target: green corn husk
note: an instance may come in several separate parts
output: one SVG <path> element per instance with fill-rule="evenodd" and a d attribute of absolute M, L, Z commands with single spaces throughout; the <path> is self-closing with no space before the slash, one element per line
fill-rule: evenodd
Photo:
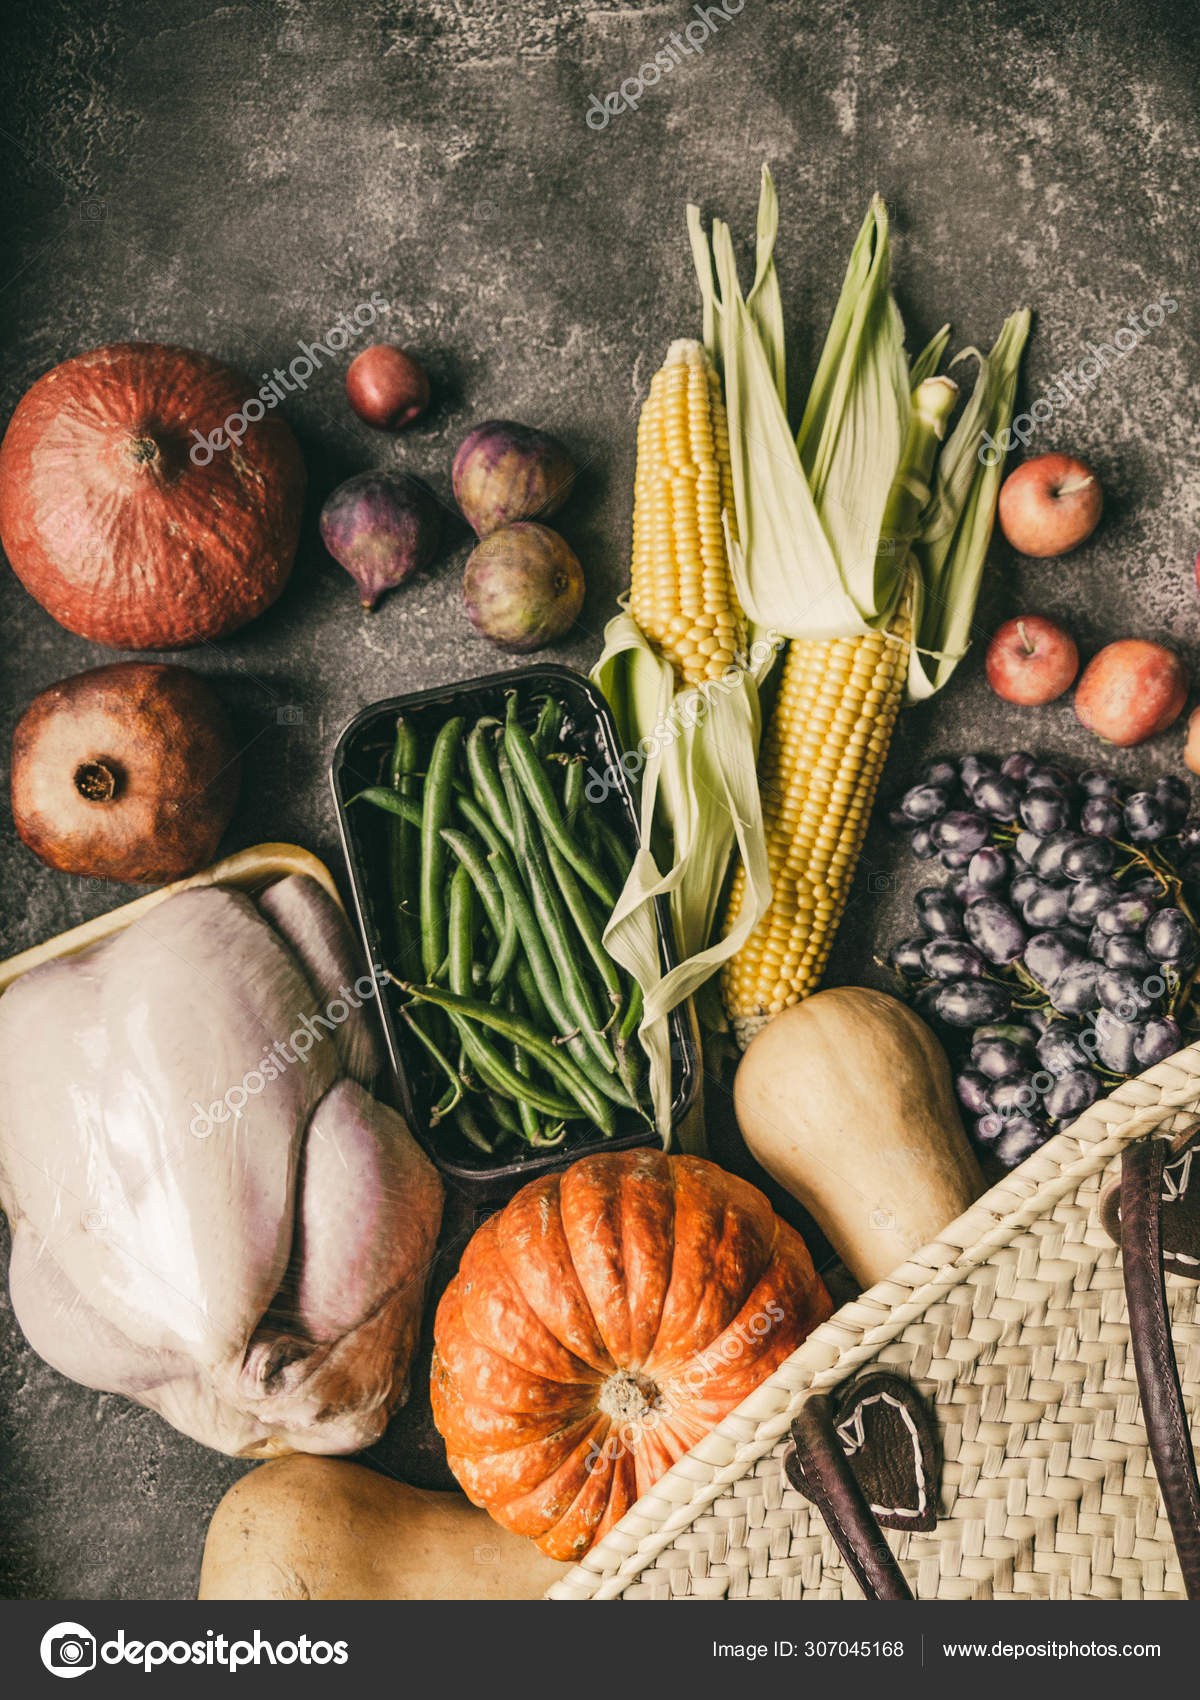
<path fill-rule="evenodd" d="M 978 458 L 985 432 L 1011 424 L 1020 360 L 1030 331 L 1030 313 L 1022 309 L 1009 317 L 988 356 L 965 350 L 958 360 L 974 354 L 980 364 L 974 390 L 938 459 L 932 497 L 912 550 L 921 569 L 916 576 L 913 653 L 907 682 L 906 701 L 915 704 L 943 688 L 966 652 L 986 555 L 994 524 L 1003 464 L 988 465 Z"/>
<path fill-rule="evenodd" d="M 672 667 L 658 655 L 627 612 L 610 621 L 593 678 L 614 707 L 624 748 L 646 754 L 640 776 L 643 847 L 606 930 L 605 945 L 644 989 L 641 1035 L 651 1060 L 651 1091 L 663 1140 L 669 1132 L 669 1012 L 696 994 L 711 1027 L 723 1024 L 710 978 L 744 943 L 771 901 L 766 850 L 755 772 L 762 725 L 759 691 L 785 639 L 843 637 L 887 625 L 907 584 L 913 583 L 915 640 L 907 694 L 915 701 L 943 687 L 964 651 L 995 511 L 1000 471 L 977 460 L 984 430 L 995 436 L 1011 422 L 1017 370 L 1029 327 L 1029 313 L 1014 314 L 980 367 L 974 390 L 941 451 L 915 527 L 898 536 L 886 512 L 912 421 L 912 393 L 938 371 L 950 333 L 943 327 L 910 363 L 889 281 L 890 257 L 887 210 L 876 195 L 859 233 L 796 437 L 788 424 L 782 303 L 774 259 L 779 207 L 770 174 L 764 167 L 758 215 L 754 281 L 743 297 L 729 228 L 717 219 L 707 240 L 697 207 L 688 207 L 688 230 L 702 295 L 704 340 L 723 381 L 729 425 L 737 537 L 727 530 L 732 577 L 753 641 L 750 664 L 734 679 L 677 692 Z M 714 940 L 722 885 L 735 849 L 746 867 L 746 892 L 734 930 Z M 668 897 L 680 965 L 664 977 L 660 972 L 652 899 Z"/>

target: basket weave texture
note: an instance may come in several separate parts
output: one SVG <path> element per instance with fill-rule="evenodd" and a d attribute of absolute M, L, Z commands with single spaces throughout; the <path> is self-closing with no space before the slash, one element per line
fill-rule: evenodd
<path fill-rule="evenodd" d="M 990 1190 L 932 1244 L 815 1330 L 783 1366 L 669 1471 L 549 1593 L 549 1599 L 845 1599 L 861 1597 L 817 1511 L 787 1484 L 782 1465 L 791 1421 L 810 1392 L 831 1390 L 867 1366 L 887 1367 L 912 1379 L 935 1408 L 944 1452 L 941 1517 L 933 1534 L 891 1533 L 887 1536 L 918 1599 L 1181 1599 L 1185 1594 L 1143 1427 L 1117 1247 L 1098 1223 L 1101 1187 L 1117 1175 L 1122 1147 L 1140 1136 L 1183 1132 L 1200 1110 L 1199 1044 L 1121 1086 Z M 1200 1286 L 1168 1274 L 1167 1289 L 1180 1376 L 1194 1440 L 1200 1395 Z"/>

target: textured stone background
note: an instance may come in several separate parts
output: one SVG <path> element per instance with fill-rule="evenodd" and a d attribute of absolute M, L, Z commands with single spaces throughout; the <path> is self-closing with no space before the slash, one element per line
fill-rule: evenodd
<path fill-rule="evenodd" d="M 400 440 L 371 433 L 344 406 L 340 358 L 287 407 L 310 463 L 311 510 L 296 576 L 279 605 L 247 632 L 188 657 L 232 702 L 247 750 L 245 796 L 227 847 L 290 838 L 339 864 L 324 767 L 339 729 L 358 708 L 383 695 L 495 669 L 498 657 L 467 628 L 457 601 L 462 547 L 369 618 L 316 541 L 312 515 L 335 482 L 368 465 L 412 467 L 447 495 L 452 451 L 471 421 L 500 413 L 554 429 L 588 466 L 562 527 L 587 569 L 590 591 L 578 635 L 554 657 L 586 668 L 626 574 L 635 410 L 670 338 L 698 325 L 682 208 L 690 197 L 750 234 L 761 159 L 772 162 L 784 211 L 779 255 L 796 377 L 809 373 L 868 194 L 882 190 L 895 219 L 897 290 L 915 345 L 949 317 L 957 346 L 989 340 L 1014 305 L 1036 310 L 1025 399 L 1164 291 L 1180 302 L 1167 323 L 1034 441 L 1090 458 L 1109 498 L 1103 527 L 1079 554 L 1060 564 L 1021 563 L 999 542 L 978 616 L 981 637 L 1008 613 L 1031 609 L 1065 617 L 1086 651 L 1120 634 L 1169 637 L 1196 661 L 1200 609 L 1190 567 L 1200 541 L 1200 322 L 1192 275 L 1200 229 L 1195 104 L 1198 40 L 1192 0 L 1078 4 L 750 0 L 674 73 L 597 133 L 584 122 L 590 99 L 617 88 L 693 15 L 683 0 L 651 5 L 432 0 L 431 4 L 57 0 L 8 7 L 0 124 L 0 203 L 10 240 L 0 264 L 4 317 L 0 418 L 41 372 L 68 355 L 111 339 L 148 338 L 192 344 L 256 372 L 287 361 L 375 289 L 392 304 L 386 334 L 417 351 L 434 377 L 437 400 L 427 420 Z M 204 1522 L 241 1465 L 204 1453 L 144 1411 L 68 1384 L 31 1357 L 7 1315 L 0 1320 L 0 1593 L 44 1597 L 186 1597 L 194 1591 Z M 989 696 L 978 649 L 942 700 L 906 718 L 893 748 L 892 782 L 932 751 L 1028 745 L 1058 758 L 1093 754 L 1067 706 L 1017 713 Z M 0 822 L 0 954 L 18 951 L 121 901 L 126 893 L 47 872 L 17 843 L 6 814 Z M 62 631 L 0 570 L 3 689 L 0 748 L 32 693 L 109 655 Z M 872 952 L 902 928 L 914 872 L 875 831 L 830 976 L 846 982 L 872 976 Z M 1181 730 L 1120 761 L 1129 774 L 1178 767 Z"/>

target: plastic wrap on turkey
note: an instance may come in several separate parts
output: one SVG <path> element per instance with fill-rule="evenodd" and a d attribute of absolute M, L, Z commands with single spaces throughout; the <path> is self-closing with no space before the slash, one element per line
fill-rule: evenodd
<path fill-rule="evenodd" d="M 370 1093 L 381 1060 L 368 1013 L 372 992 L 339 909 L 313 880 L 293 875 L 252 898 L 218 886 L 179 893 L 87 952 L 30 970 L 0 998 L 0 1197 L 12 1226 L 11 1293 L 17 1320 L 36 1352 L 78 1383 L 135 1398 L 189 1435 L 227 1453 L 350 1452 L 372 1443 L 404 1397 L 443 1205 L 440 1181 L 397 1113 Z"/>

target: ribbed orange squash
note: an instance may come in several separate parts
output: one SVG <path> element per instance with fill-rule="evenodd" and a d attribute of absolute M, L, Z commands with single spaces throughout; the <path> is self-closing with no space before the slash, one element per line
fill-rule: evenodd
<path fill-rule="evenodd" d="M 564 1172 L 535 1180 L 475 1233 L 437 1310 L 432 1375 L 433 1412 L 452 1471 L 471 1500 L 554 1559 L 577 1559 L 687 1450 L 767 1377 L 833 1307 L 801 1237 L 775 1216 L 761 1192 L 703 1159 L 641 1150 L 585 1158 Z"/>
<path fill-rule="evenodd" d="M 254 382 L 202 354 L 170 345 L 120 342 L 77 355 L 44 374 L 20 400 L 0 444 L 0 537 L 12 568 L 29 592 L 67 631 L 119 649 L 179 649 L 228 635 L 265 610 L 280 594 L 291 571 L 300 528 L 306 476 L 299 446 L 287 425 Z"/>

